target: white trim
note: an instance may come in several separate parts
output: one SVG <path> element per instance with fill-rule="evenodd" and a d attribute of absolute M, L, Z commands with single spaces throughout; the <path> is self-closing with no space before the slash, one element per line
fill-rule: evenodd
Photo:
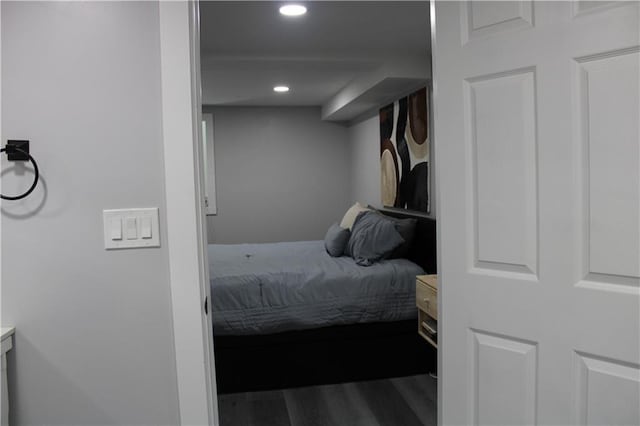
<path fill-rule="evenodd" d="M 192 97 L 193 127 L 197 133 L 193 142 L 197 149 L 193 160 L 197 170 L 195 182 L 199 196 L 196 200 L 197 208 L 197 219 L 196 223 L 198 230 L 196 234 L 200 251 L 199 257 L 200 287 L 201 300 L 208 300 L 211 306 L 211 300 L 208 258 L 208 245 L 205 195 L 204 156 L 201 131 L 202 111 L 202 95 L 200 49 L 200 12 L 199 0 L 190 0 L 189 18 L 190 40 Z M 211 307 L 206 316 L 202 316 L 203 324 L 205 331 L 203 338 L 205 342 L 204 349 L 205 378 L 207 382 L 207 400 L 210 425 L 219 425 L 218 402 L 215 369 L 213 330 L 211 318 Z"/>
<path fill-rule="evenodd" d="M 204 124 L 205 133 L 203 139 L 203 150 L 204 148 L 203 158 L 205 158 L 204 164 L 205 186 L 205 191 L 207 199 L 206 208 L 207 215 L 217 215 L 216 179 L 214 133 L 214 118 L 213 113 L 202 113 L 202 121 Z"/>
<path fill-rule="evenodd" d="M 2 41 L 2 37 L 0 35 L 0 135 L 2 135 L 2 101 L 1 103 L 2 95 Z M 1 250 L 2 244 L 0 244 L 0 300 L 2 300 L 2 248 Z M 2 34 L 2 12 L 2 7 L 0 3 L 0 34 Z M 0 240 L 1 242 L 2 228 L 2 220 L 0 215 Z M 0 175 L 0 194 L 2 191 L 2 179 Z M 2 313 L 1 302 L 0 305 L 0 322 L 1 324 Z M 2 142 L 0 139 L 0 146 Z"/>
<path fill-rule="evenodd" d="M 164 148 L 167 234 L 166 242 L 168 246 L 172 304 L 180 425 L 217 425 L 218 421 L 215 382 L 213 374 L 213 353 L 211 323 L 203 310 L 203 303 L 209 292 L 206 254 L 204 200 L 202 168 L 199 161 L 202 157 L 199 81 L 199 21 L 197 1 L 181 2 L 159 2 L 163 135 Z"/>
<path fill-rule="evenodd" d="M 431 128 L 430 132 L 432 153 L 431 151 L 431 175 L 435 181 L 432 184 L 432 198 L 435 194 L 435 213 L 432 209 L 431 213 L 436 220 L 436 250 L 437 258 L 438 284 L 437 305 L 441 313 L 445 309 L 443 301 L 448 300 L 442 297 L 445 292 L 443 283 L 446 279 L 442 273 L 441 247 L 442 235 L 440 216 L 441 207 L 440 186 L 441 179 L 439 175 L 438 146 L 436 136 L 435 117 L 440 113 L 437 102 L 438 97 L 437 74 L 440 70 L 437 66 L 433 53 L 437 42 L 436 21 L 436 0 L 430 0 L 430 27 L 431 47 L 430 51 L 431 59 L 431 109 L 430 124 Z M 443 426 L 442 410 L 443 406 L 443 375 L 442 364 L 444 357 L 442 339 L 443 321 L 439 320 L 437 326 L 437 333 L 439 341 L 439 348 L 437 351 L 437 420 L 436 425 Z"/>

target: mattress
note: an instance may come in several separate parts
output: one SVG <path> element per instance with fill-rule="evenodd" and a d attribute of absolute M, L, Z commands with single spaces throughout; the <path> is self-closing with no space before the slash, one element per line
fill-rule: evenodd
<path fill-rule="evenodd" d="M 337 325 L 405 320 L 416 317 L 415 296 L 415 276 L 423 273 L 422 268 L 406 259 L 385 260 L 368 267 L 356 265 L 351 257 L 332 258 L 326 253 L 323 240 L 279 243 L 227 245 L 208 245 L 213 326 L 215 335 L 246 335 L 267 334 Z"/>

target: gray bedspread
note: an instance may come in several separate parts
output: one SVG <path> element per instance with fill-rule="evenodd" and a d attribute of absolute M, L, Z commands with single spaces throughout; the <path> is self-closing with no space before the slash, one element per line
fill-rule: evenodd
<path fill-rule="evenodd" d="M 264 244 L 212 245 L 208 246 L 214 334 L 220 335 L 253 335 L 345 324 L 401 320 L 415 317 L 415 276 L 424 273 L 419 266 L 405 259 L 386 260 L 367 267 L 356 265 L 351 257 L 332 258 L 326 253 L 323 240 Z"/>

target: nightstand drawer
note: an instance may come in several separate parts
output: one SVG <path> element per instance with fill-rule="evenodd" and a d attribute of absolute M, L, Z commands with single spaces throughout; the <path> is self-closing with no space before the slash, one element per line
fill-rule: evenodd
<path fill-rule="evenodd" d="M 418 308 L 424 311 L 433 318 L 437 319 L 437 294 L 436 290 L 429 286 L 423 283 L 419 279 L 416 282 L 416 304 Z"/>
<path fill-rule="evenodd" d="M 432 318 L 422 311 L 419 311 L 418 327 L 418 331 L 419 335 L 423 337 L 428 343 L 437 348 L 437 344 L 438 340 L 437 335 L 437 321 Z"/>

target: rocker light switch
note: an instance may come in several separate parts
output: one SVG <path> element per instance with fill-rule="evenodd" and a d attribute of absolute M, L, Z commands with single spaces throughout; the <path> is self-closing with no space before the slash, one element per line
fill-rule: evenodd
<path fill-rule="evenodd" d="M 110 231 L 111 229 L 111 240 L 122 240 L 122 220 L 119 218 L 113 218 L 110 222 L 111 226 Z"/>
<path fill-rule="evenodd" d="M 144 239 L 148 239 L 152 238 L 152 221 L 150 217 L 143 217 L 141 220 L 141 238 Z"/>
<path fill-rule="evenodd" d="M 137 221 L 135 217 L 127 217 L 126 220 L 126 236 L 127 240 L 134 240 L 138 238 L 137 225 Z"/>
<path fill-rule="evenodd" d="M 129 209 L 103 210 L 104 236 L 104 242 L 106 250 L 144 247 L 160 247 L 159 232 L 159 219 L 158 208 L 143 208 L 141 209 Z"/>

